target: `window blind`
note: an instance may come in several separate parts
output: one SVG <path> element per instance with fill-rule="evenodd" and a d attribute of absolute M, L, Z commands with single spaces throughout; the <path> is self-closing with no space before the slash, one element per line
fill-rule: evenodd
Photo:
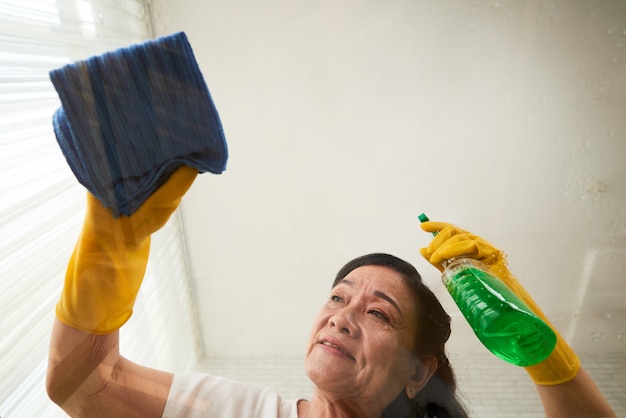
<path fill-rule="evenodd" d="M 72 174 L 55 140 L 51 120 L 53 112 L 60 104 L 48 77 L 48 71 L 71 62 L 150 38 L 150 16 L 148 7 L 139 0 L 0 0 L 0 417 L 29 417 L 66 416 L 48 398 L 45 392 L 45 377 L 48 344 L 54 309 L 62 285 L 65 269 L 82 223 L 85 193 Z M 149 366 L 174 371 L 192 369 L 202 352 L 194 311 L 180 216 L 177 212 L 165 227 L 154 236 L 151 255 L 143 287 L 138 297 L 134 315 L 121 332 L 121 352 L 133 360 Z"/>

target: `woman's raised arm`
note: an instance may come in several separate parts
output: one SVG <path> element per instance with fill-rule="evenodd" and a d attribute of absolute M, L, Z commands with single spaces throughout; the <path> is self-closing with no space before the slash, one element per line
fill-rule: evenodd
<path fill-rule="evenodd" d="M 437 232 L 436 236 L 427 248 L 421 249 L 421 253 L 431 264 L 443 271 L 442 261 L 461 256 L 467 256 L 481 261 L 489 267 L 490 272 L 502 280 L 534 313 L 551 326 L 557 336 L 556 347 L 546 359 L 535 365 L 524 368 L 535 384 L 547 417 L 610 417 L 615 415 L 606 400 L 597 388 L 590 376 L 580 366 L 580 359 L 565 340 L 551 324 L 547 317 L 519 282 L 508 269 L 504 253 L 482 238 L 453 225 L 437 222 L 425 222 L 420 225 L 426 232 Z"/>
<path fill-rule="evenodd" d="M 163 226 L 175 210 L 198 173 L 196 169 L 181 166 L 133 215 L 116 218 L 92 195 L 88 194 L 85 220 L 77 244 L 68 264 L 63 290 L 56 308 L 56 318 L 52 333 L 46 386 L 51 399 L 72 416 L 103 417 L 160 417 L 164 408 L 172 378 L 171 374 L 139 366 L 119 356 L 119 328 L 130 318 L 135 300 L 143 279 L 148 258 L 151 234 Z"/>

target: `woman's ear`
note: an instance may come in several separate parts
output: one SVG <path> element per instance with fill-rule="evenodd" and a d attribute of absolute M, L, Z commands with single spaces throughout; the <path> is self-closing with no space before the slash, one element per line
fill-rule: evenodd
<path fill-rule="evenodd" d="M 431 357 L 426 360 L 418 362 L 416 368 L 415 374 L 411 378 L 411 379 L 406 388 L 406 393 L 409 398 L 413 399 L 417 394 L 427 383 L 432 376 L 436 371 L 438 367 L 438 362 L 435 357 Z"/>

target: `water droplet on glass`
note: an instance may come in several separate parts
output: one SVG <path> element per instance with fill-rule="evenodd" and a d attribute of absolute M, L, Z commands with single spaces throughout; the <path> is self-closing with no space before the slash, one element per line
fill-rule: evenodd
<path fill-rule="evenodd" d="M 592 342 L 597 342 L 601 340 L 599 339 L 606 339 L 607 335 L 606 333 L 601 332 L 596 329 L 592 331 L 590 336 Z"/>

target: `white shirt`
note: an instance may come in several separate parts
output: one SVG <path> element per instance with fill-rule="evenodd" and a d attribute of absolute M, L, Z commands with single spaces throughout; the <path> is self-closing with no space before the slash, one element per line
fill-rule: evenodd
<path fill-rule="evenodd" d="M 297 418 L 297 400 L 283 400 L 274 389 L 270 388 L 231 380 L 203 373 L 181 373 L 175 375 L 170 390 L 162 418 L 285 418 Z"/>

